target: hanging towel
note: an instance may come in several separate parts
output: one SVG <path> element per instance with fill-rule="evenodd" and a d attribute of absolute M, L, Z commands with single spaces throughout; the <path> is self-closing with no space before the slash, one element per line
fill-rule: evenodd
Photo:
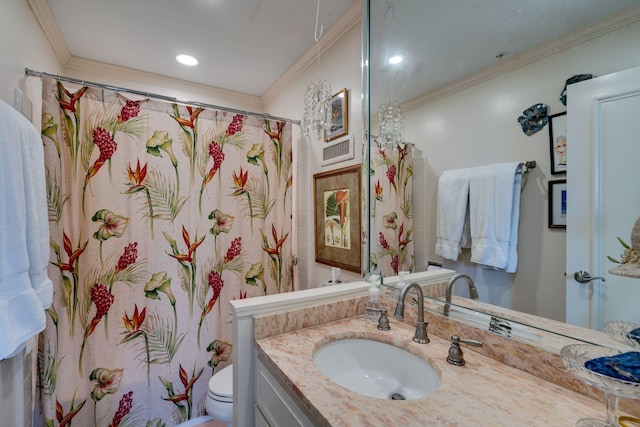
<path fill-rule="evenodd" d="M 28 120 L 0 99 L 0 177 L 0 359 L 11 357 L 23 348 L 29 339 L 43 330 L 46 322 L 44 309 L 51 305 L 53 293 L 52 284 L 47 275 L 47 268 L 49 260 L 49 233 L 45 183 L 43 146 L 40 134 Z"/>
<path fill-rule="evenodd" d="M 458 169 L 443 172 L 439 180 L 438 186 L 437 205 L 437 230 L 436 253 L 444 258 L 456 261 L 460 253 L 461 241 L 465 224 L 469 192 L 469 169 Z"/>
<path fill-rule="evenodd" d="M 520 194 L 522 175 L 517 173 L 520 162 L 502 163 L 472 168 L 470 172 L 469 193 L 471 248 L 471 261 L 489 267 L 504 270 L 510 273 L 515 273 L 517 266 L 517 250 L 519 215 Z"/>

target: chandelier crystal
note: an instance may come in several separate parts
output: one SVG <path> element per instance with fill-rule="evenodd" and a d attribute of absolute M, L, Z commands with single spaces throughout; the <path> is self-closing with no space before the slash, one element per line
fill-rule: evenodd
<path fill-rule="evenodd" d="M 379 108 L 378 115 L 378 136 L 381 141 L 385 143 L 399 143 L 403 141 L 404 123 L 404 116 L 400 104 L 396 101 L 390 101 L 387 103 L 382 103 Z"/>
<path fill-rule="evenodd" d="M 323 26 L 320 26 L 320 32 L 318 35 L 318 27 L 320 0 L 318 0 L 314 36 L 316 44 L 316 71 L 317 77 L 316 81 L 310 81 L 305 92 L 304 103 L 304 113 L 302 121 L 303 132 L 306 137 L 310 136 L 313 131 L 316 131 L 319 140 L 322 136 L 323 130 L 326 134 L 330 134 L 331 126 L 332 110 L 331 106 L 332 90 L 329 82 L 320 78 L 320 50 L 319 41 L 322 36 Z"/>

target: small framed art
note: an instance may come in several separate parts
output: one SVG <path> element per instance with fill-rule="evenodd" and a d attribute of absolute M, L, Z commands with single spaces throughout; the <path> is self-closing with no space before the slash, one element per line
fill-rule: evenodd
<path fill-rule="evenodd" d="M 549 181 L 548 186 L 548 203 L 549 207 L 548 212 L 548 228 L 559 228 L 566 229 L 567 199 L 567 192 L 566 179 Z"/>
<path fill-rule="evenodd" d="M 327 142 L 348 134 L 348 105 L 349 107 L 348 98 L 348 90 L 345 88 L 332 96 L 331 101 L 331 126 L 329 132 L 325 131 L 324 140 Z"/>
<path fill-rule="evenodd" d="M 549 117 L 550 156 L 551 172 L 554 175 L 566 173 L 567 165 L 567 129 L 566 112 L 562 112 Z"/>

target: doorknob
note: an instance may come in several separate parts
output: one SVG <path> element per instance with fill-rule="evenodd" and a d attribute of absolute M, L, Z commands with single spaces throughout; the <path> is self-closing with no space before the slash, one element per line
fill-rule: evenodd
<path fill-rule="evenodd" d="M 594 280 L 602 280 L 603 283 L 607 280 L 603 277 L 597 276 L 598 277 L 593 277 L 587 272 L 581 270 L 574 273 L 574 278 L 577 282 L 582 283 L 587 283 Z"/>

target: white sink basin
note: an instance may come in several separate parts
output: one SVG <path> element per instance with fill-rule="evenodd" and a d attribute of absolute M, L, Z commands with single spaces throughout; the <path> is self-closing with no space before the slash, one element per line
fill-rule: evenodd
<path fill-rule="evenodd" d="M 365 395 L 382 399 L 403 400 L 417 399 L 434 393 L 442 382 L 435 370 L 423 359 L 392 345 L 368 339 L 344 339 L 325 344 L 316 351 L 313 358 L 318 369 L 326 376 L 338 384 L 352 391 Z"/>

